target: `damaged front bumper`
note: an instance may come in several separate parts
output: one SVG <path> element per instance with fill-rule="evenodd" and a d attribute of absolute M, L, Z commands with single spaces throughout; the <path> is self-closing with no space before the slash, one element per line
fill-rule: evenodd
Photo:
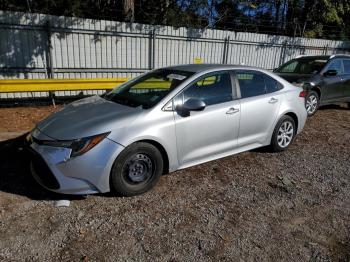
<path fill-rule="evenodd" d="M 107 138 L 106 138 L 89 151 L 82 155 L 70 158 L 71 153 L 71 149 L 67 148 L 42 145 L 37 142 L 45 136 L 37 130 L 31 134 L 35 139 L 28 140 L 28 147 L 30 154 L 30 167 L 33 176 L 38 183 L 47 189 L 56 192 L 66 194 L 83 194 L 102 193 L 110 191 L 109 177 L 114 161 L 118 155 L 124 148 L 123 146 Z"/>

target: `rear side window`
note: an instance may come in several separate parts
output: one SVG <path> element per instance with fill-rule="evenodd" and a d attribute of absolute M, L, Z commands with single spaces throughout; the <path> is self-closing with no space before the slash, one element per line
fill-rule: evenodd
<path fill-rule="evenodd" d="M 280 68 L 278 72 L 283 73 L 294 73 L 298 64 L 298 62 L 296 61 L 292 61 L 288 63 Z"/>
<path fill-rule="evenodd" d="M 313 74 L 318 72 L 322 70 L 322 68 L 326 65 L 327 61 L 328 60 L 321 59 L 307 58 L 304 58 L 300 59 L 292 60 L 284 64 L 276 70 L 276 72 L 281 73 L 285 73 L 304 74 Z"/>
<path fill-rule="evenodd" d="M 254 71 L 236 71 L 236 77 L 238 81 L 241 91 L 241 97 L 244 98 L 262 95 L 275 92 L 283 88 L 282 84 L 270 76 L 260 72 Z"/>
<path fill-rule="evenodd" d="M 242 98 L 246 98 L 250 97 L 257 96 L 278 91 L 283 88 L 282 84 L 273 78 L 263 73 L 255 71 L 236 71 L 236 79 L 238 80 L 240 88 Z"/>
<path fill-rule="evenodd" d="M 265 94 L 266 92 L 265 86 L 264 75 L 263 74 L 259 72 L 241 71 L 236 71 L 236 77 L 239 83 L 241 93 L 241 97 L 244 98 L 256 96 Z"/>
<path fill-rule="evenodd" d="M 283 87 L 278 81 L 267 75 L 264 75 L 265 84 L 266 88 L 266 92 L 269 93 L 275 92 L 282 89 Z"/>
<path fill-rule="evenodd" d="M 184 96 L 184 101 L 189 100 L 187 99 L 194 98 L 199 99 L 205 102 L 207 106 L 227 102 L 233 100 L 232 93 L 232 88 L 230 74 L 227 72 L 219 72 L 221 73 L 216 73 L 208 75 L 198 80 L 193 84 L 186 89 L 183 94 Z"/>
<path fill-rule="evenodd" d="M 350 60 L 346 59 L 348 60 L 343 60 L 344 72 L 346 74 L 350 74 Z"/>

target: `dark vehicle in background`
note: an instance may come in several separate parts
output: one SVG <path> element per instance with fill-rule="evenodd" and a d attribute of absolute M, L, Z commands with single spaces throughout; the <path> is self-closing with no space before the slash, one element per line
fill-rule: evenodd
<path fill-rule="evenodd" d="M 278 68 L 274 70 L 275 73 L 296 86 L 303 87 L 307 94 L 305 101 L 305 105 L 308 115 L 311 116 L 316 112 L 319 106 L 325 105 L 342 103 L 346 102 L 350 108 L 350 55 L 336 54 L 337 55 L 307 56 L 300 56 L 287 62 Z"/>

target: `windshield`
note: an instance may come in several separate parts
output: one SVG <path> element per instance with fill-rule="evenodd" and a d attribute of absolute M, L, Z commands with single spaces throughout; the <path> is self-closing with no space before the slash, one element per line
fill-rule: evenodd
<path fill-rule="evenodd" d="M 129 106 L 134 107 L 142 106 L 142 108 L 151 108 L 156 104 L 170 92 L 183 82 L 189 77 L 195 73 L 191 72 L 167 69 L 161 69 L 148 73 L 132 81 L 128 82 L 121 86 L 114 89 L 110 92 L 105 95 L 104 98 L 115 102 L 121 104 Z"/>
<path fill-rule="evenodd" d="M 319 73 L 326 64 L 328 60 L 318 59 L 308 59 L 302 58 L 304 59 L 292 60 L 284 64 L 275 71 L 275 72 L 280 73 L 285 73 L 304 74 L 314 74 Z"/>

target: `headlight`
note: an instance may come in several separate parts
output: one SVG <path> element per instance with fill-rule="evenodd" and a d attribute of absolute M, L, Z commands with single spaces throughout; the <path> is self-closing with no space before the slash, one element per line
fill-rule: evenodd
<path fill-rule="evenodd" d="M 41 144 L 54 147 L 63 147 L 72 149 L 71 153 L 71 157 L 73 157 L 81 155 L 87 152 L 102 141 L 110 132 L 106 133 L 105 133 L 93 136 L 83 138 L 75 140 L 65 140 L 41 141 Z"/>

